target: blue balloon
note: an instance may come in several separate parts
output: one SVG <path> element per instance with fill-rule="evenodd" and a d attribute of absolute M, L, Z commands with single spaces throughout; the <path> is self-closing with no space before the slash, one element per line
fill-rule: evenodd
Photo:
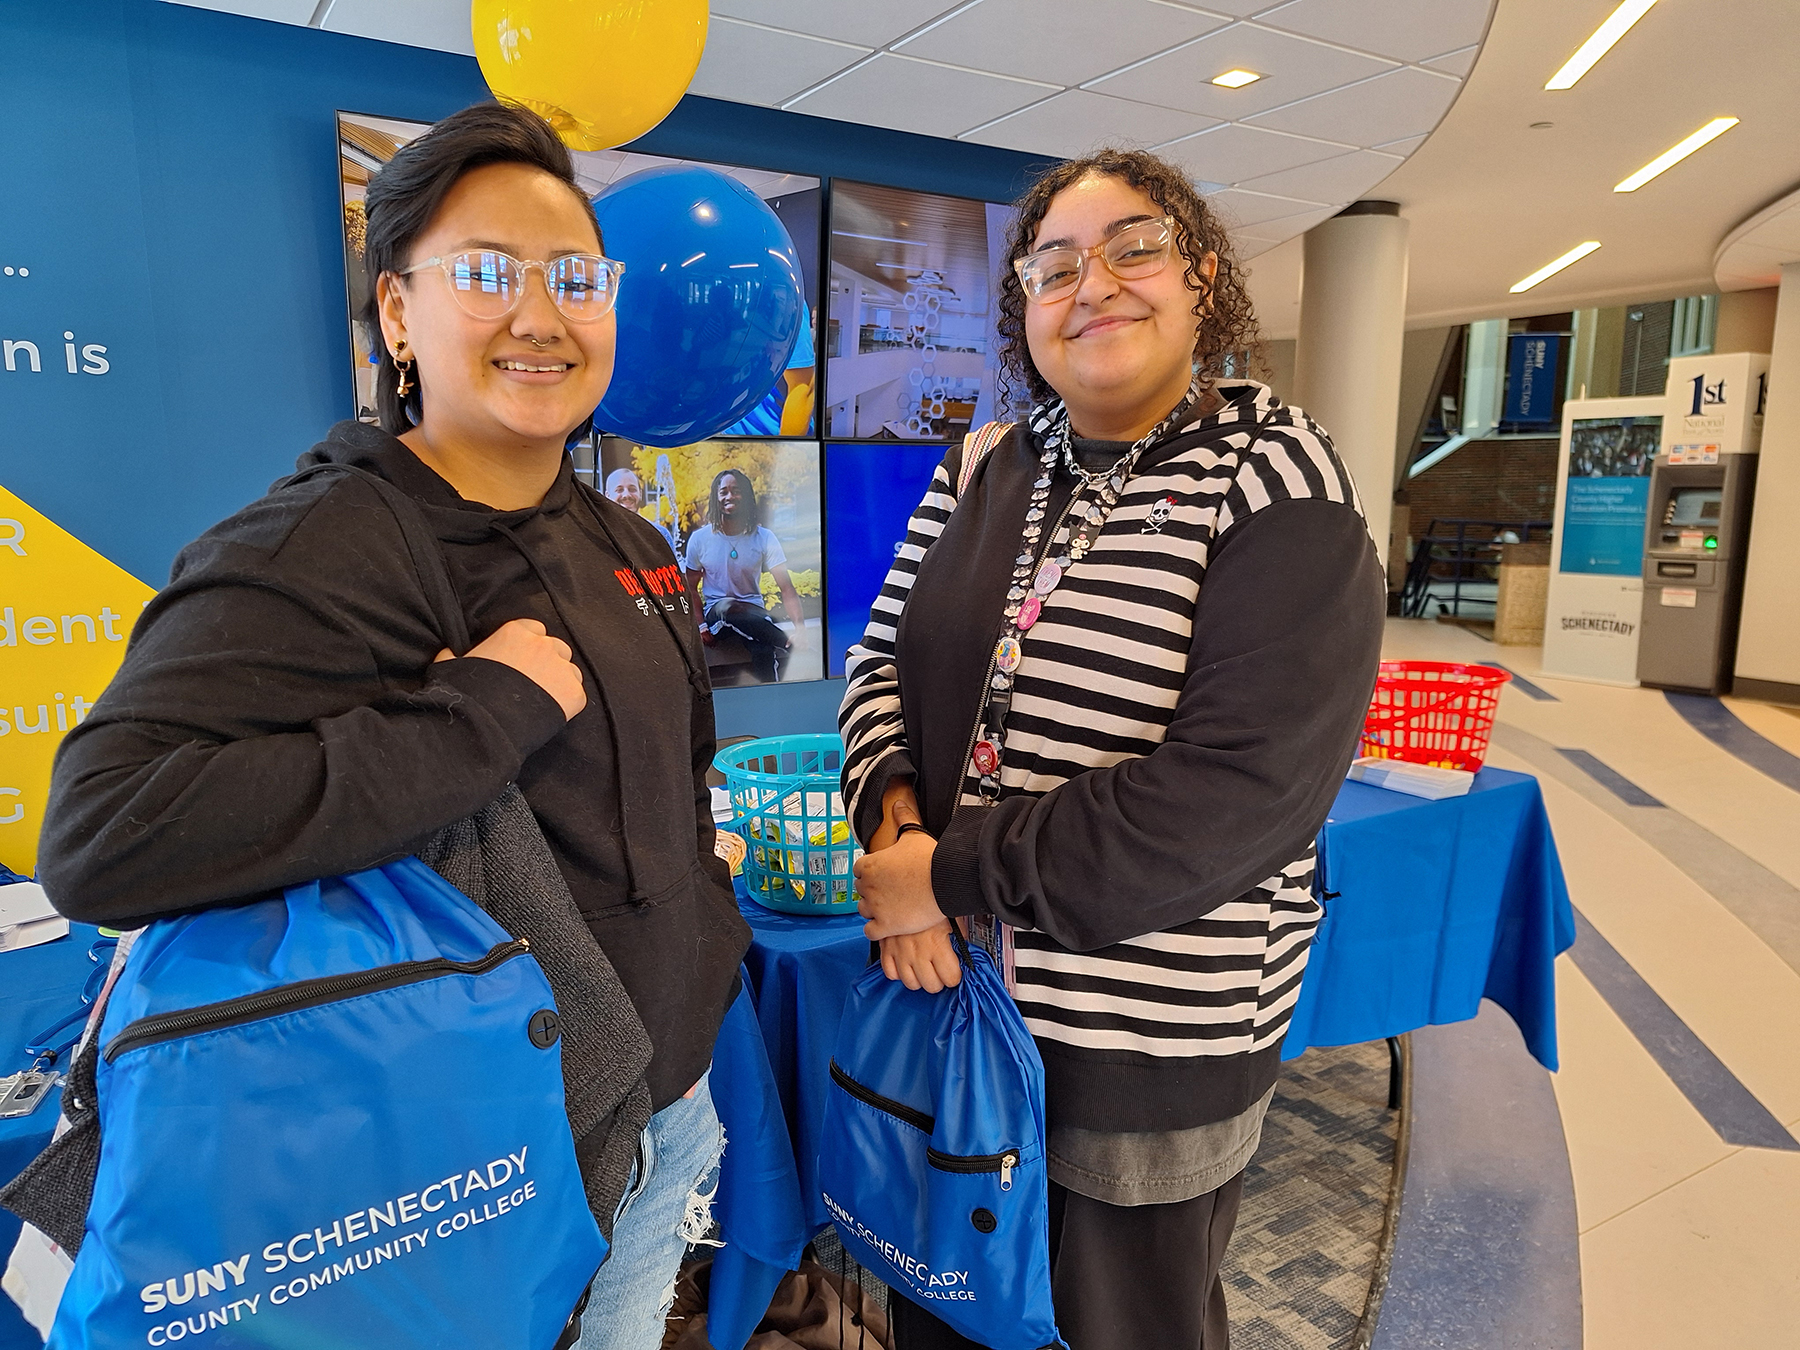
<path fill-rule="evenodd" d="M 646 445 L 667 448 L 701 441 L 740 419 L 763 399 L 781 377 L 798 338 L 804 309 L 801 271 L 792 240 L 774 212 L 746 186 L 716 171 L 692 166 L 660 166 L 621 178 L 594 198 L 607 256 L 626 263 L 617 305 L 617 345 L 613 379 L 593 419 L 597 428 Z"/>

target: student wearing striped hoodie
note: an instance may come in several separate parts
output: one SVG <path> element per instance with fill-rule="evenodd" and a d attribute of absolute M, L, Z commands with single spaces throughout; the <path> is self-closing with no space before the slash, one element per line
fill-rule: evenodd
<path fill-rule="evenodd" d="M 889 976 L 935 992 L 960 977 L 948 932 L 954 918 L 997 952 L 1046 1065 L 1054 1296 L 1060 1324 L 1074 1350 L 1224 1350 L 1228 1336 L 1219 1267 L 1279 1067 L 1280 1047 L 1321 909 L 1312 892 L 1314 843 L 1354 750 L 1378 661 L 1385 587 L 1352 483 L 1323 430 L 1262 385 L 1226 374 L 1257 340 L 1241 274 L 1224 231 L 1182 172 L 1145 152 L 1107 151 L 1053 168 L 1021 199 L 999 292 L 1005 368 L 1037 401 L 1026 420 L 951 449 L 920 505 L 846 672 L 844 794 L 867 854 L 857 866 L 863 910 Z M 910 1304 L 895 1312 L 899 1350 L 970 1344 Z"/>

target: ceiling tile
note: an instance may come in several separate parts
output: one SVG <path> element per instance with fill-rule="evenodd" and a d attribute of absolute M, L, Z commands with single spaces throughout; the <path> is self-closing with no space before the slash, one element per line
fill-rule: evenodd
<path fill-rule="evenodd" d="M 1055 87 L 884 53 L 790 105 L 792 111 L 930 135 L 952 137 L 1055 92 Z"/>
<path fill-rule="evenodd" d="M 1236 18 L 1245 18 L 1277 7 L 1288 0 L 1154 0 L 1159 4 L 1169 8 L 1198 10 Z"/>
<path fill-rule="evenodd" d="M 1242 261 L 1253 258 L 1303 234 L 1319 223 L 1336 215 L 1341 208 L 1327 207 L 1232 231 L 1231 237 Z"/>
<path fill-rule="evenodd" d="M 715 16 L 709 26 L 706 49 L 689 90 L 693 94 L 743 103 L 775 106 L 869 54 L 869 48 L 809 37 Z"/>
<path fill-rule="evenodd" d="M 1206 200 L 1219 211 L 1232 229 L 1257 226 L 1306 213 L 1334 214 L 1339 207 L 1245 191 L 1240 189 L 1226 189 L 1207 194 Z"/>
<path fill-rule="evenodd" d="M 871 46 L 884 46 L 957 6 L 955 0 L 828 0 L 711 0 L 711 14 L 741 19 L 811 35 Z"/>
<path fill-rule="evenodd" d="M 1392 69 L 1392 63 L 1239 22 L 1137 66 L 1093 83 L 1093 90 L 1230 120 L 1244 117 Z M 1236 67 L 1256 71 L 1265 77 L 1238 90 L 1225 89 L 1208 83 L 1215 76 Z"/>
<path fill-rule="evenodd" d="M 1294 238 L 1297 234 L 1303 234 L 1322 221 L 1327 221 L 1344 207 L 1313 207 L 1308 211 L 1302 211 L 1292 216 L 1279 216 L 1274 220 L 1264 220 L 1237 231 L 1239 238 L 1254 239 L 1273 239 L 1277 241 Z"/>
<path fill-rule="evenodd" d="M 454 0 L 334 0 L 321 26 L 327 30 L 406 45 L 474 56 L 469 5 Z"/>
<path fill-rule="evenodd" d="M 1423 136 L 1415 136 L 1382 144 L 1373 148 L 1378 149 L 1386 153 L 1408 157 L 1424 143 L 1427 138 Z"/>
<path fill-rule="evenodd" d="M 1371 80 L 1248 119 L 1256 125 L 1302 134 L 1327 135 L 1365 148 L 1432 131 L 1459 92 L 1461 83 L 1407 66 Z"/>
<path fill-rule="evenodd" d="M 1182 166 L 1194 177 L 1207 182 L 1230 184 L 1338 156 L 1350 147 L 1302 137 L 1272 133 L 1256 127 L 1229 124 L 1159 147 L 1159 153 Z"/>
<path fill-rule="evenodd" d="M 1304 212 L 1284 216 L 1243 227 L 1234 233 L 1234 238 L 1258 239 L 1277 243 L 1293 237 L 1338 214 L 1344 208 L 1334 205 L 1314 207 Z"/>
<path fill-rule="evenodd" d="M 1239 185 L 1250 189 L 1317 201 L 1347 203 L 1358 199 L 1405 162 L 1401 157 L 1367 150 L 1359 150 L 1352 153 L 1243 181 Z"/>
<path fill-rule="evenodd" d="M 1152 146 L 1217 124 L 1215 119 L 1080 90 L 1074 88 L 966 135 L 964 139 L 987 145 L 1066 157 L 1082 154 L 1104 145 Z"/>
<path fill-rule="evenodd" d="M 1493 0 L 1294 0 L 1258 16 L 1260 24 L 1412 63 L 1481 41 Z"/>
<path fill-rule="evenodd" d="M 1476 45 L 1462 48 L 1431 59 L 1422 63 L 1431 68 L 1460 77 L 1466 76 L 1472 68 L 1481 48 Z"/>
<path fill-rule="evenodd" d="M 1108 0 L 1103 24 L 1092 22 L 1094 0 L 982 0 L 893 48 L 905 54 L 1065 85 L 1076 85 L 1225 26 L 1228 19 L 1145 0 Z"/>

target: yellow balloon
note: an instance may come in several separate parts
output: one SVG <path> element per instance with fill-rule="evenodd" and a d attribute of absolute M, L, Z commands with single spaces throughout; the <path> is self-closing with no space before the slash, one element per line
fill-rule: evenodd
<path fill-rule="evenodd" d="M 573 150 L 600 150 L 624 144 L 648 132 L 666 117 L 690 85 L 704 49 L 708 23 L 708 0 L 473 0 L 471 22 L 475 51 L 485 79 L 498 100 L 524 105 L 543 116 Z"/>

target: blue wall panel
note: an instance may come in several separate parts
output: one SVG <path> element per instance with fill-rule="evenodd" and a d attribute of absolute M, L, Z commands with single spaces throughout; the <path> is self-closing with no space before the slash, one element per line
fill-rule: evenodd
<path fill-rule="evenodd" d="M 30 271 L 0 278 L 0 338 L 34 342 L 42 369 L 34 373 L 22 348 L 10 372 L 0 366 L 0 483 L 153 586 L 161 583 L 179 546 L 259 494 L 349 408 L 348 363 L 334 114 L 339 108 L 430 121 L 488 95 L 473 59 L 145 0 L 80 0 L 0 8 L 0 264 Z M 1001 200 L 1017 194 L 1037 160 L 1012 152 L 691 97 L 633 149 Z M 823 685 L 727 691 L 720 696 L 721 730 L 777 731 L 827 726 L 839 689 Z M 67 372 L 63 333 L 106 349 L 104 375 Z"/>

